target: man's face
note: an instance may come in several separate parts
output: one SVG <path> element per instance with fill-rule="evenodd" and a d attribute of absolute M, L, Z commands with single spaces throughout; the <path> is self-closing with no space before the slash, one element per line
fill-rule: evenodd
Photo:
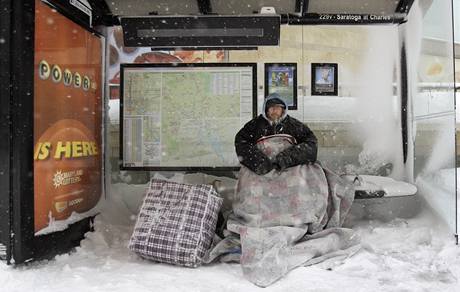
<path fill-rule="evenodd" d="M 284 111 L 283 107 L 279 105 L 275 105 L 270 107 L 269 106 L 267 113 L 268 117 L 271 121 L 275 121 L 279 120 L 282 116 Z"/>

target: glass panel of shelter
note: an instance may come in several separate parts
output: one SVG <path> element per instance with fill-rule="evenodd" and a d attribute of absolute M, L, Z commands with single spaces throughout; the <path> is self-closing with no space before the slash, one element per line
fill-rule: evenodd
<path fill-rule="evenodd" d="M 430 202 L 438 193 L 429 192 L 425 198 L 440 213 L 444 213 L 449 226 L 455 226 L 455 196 L 456 192 L 455 153 L 454 91 L 451 85 L 453 57 L 451 43 L 441 44 L 446 53 L 442 56 L 434 56 L 424 52 L 423 44 L 428 42 L 422 42 L 422 54 L 414 68 L 418 69 L 413 97 L 413 119 L 409 121 L 409 127 L 414 126 L 413 137 L 409 138 L 410 158 L 413 168 L 410 172 L 404 163 L 401 138 L 400 55 L 401 34 L 399 26 L 282 26 L 280 47 L 260 47 L 256 50 L 245 50 L 225 51 L 225 62 L 258 62 L 258 101 L 260 113 L 264 95 L 264 63 L 282 62 L 287 63 L 297 63 L 298 97 L 297 110 L 292 110 L 290 114 L 308 124 L 318 137 L 320 149 L 319 158 L 324 165 L 339 173 L 353 173 L 383 175 L 390 175 L 396 179 L 418 183 L 421 175 L 444 176 L 444 185 L 431 187 L 442 187 L 446 193 L 439 203 Z M 316 96 L 311 94 L 311 63 L 338 63 L 338 96 Z M 444 3 L 433 2 L 431 9 L 439 10 L 449 16 L 452 8 Z M 445 22 L 435 24 L 441 26 L 440 31 L 452 33 L 452 23 L 444 16 Z M 444 76 L 436 82 L 428 82 L 422 78 L 429 78 L 441 70 Z M 139 179 L 131 182 L 144 182 L 152 173 L 135 172 Z M 131 173 L 121 173 L 114 167 L 111 178 L 127 177 Z M 119 143 L 116 133 L 109 141 L 111 146 Z M 431 21 L 426 21 L 422 24 L 425 31 L 430 31 Z M 116 161 L 117 150 L 112 155 Z M 415 56 L 415 50 L 407 53 Z M 444 157 L 437 157 L 442 152 Z"/>

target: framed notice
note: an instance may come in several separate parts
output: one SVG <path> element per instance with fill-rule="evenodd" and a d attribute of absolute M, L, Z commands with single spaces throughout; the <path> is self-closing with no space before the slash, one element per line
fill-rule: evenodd
<path fill-rule="evenodd" d="M 256 63 L 178 63 L 174 64 L 156 63 L 154 64 L 121 64 L 121 74 L 120 125 L 120 155 L 122 162 L 121 169 L 138 170 L 169 170 L 173 171 L 196 170 L 200 171 L 213 170 L 238 170 L 239 161 L 234 148 L 234 138 L 241 127 L 255 116 L 257 111 L 256 84 Z"/>
<path fill-rule="evenodd" d="M 338 96 L 338 63 L 311 63 L 311 95 L 325 95 Z"/>
<path fill-rule="evenodd" d="M 277 93 L 286 101 L 289 110 L 297 110 L 297 63 L 265 63 L 265 97 L 273 93 Z"/>

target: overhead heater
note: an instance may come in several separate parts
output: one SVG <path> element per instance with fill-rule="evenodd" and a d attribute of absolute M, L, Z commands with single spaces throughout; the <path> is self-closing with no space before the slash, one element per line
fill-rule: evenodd
<path fill-rule="evenodd" d="M 274 46 L 279 45 L 280 33 L 280 15 L 233 16 L 211 15 L 205 15 L 203 16 L 153 16 L 121 17 L 120 19 L 124 35 L 124 45 L 128 47 L 147 47 L 166 48 L 179 47 L 183 48 L 194 47 L 241 47 Z"/>

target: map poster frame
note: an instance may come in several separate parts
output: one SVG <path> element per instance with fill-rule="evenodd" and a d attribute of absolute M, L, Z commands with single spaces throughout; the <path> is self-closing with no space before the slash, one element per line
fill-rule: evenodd
<path fill-rule="evenodd" d="M 131 134 L 127 132 L 125 117 L 125 112 L 129 107 L 125 85 L 125 81 L 128 77 L 126 70 L 148 69 L 159 70 L 189 69 L 200 68 L 220 68 L 225 69 L 240 68 L 250 68 L 252 76 L 250 83 L 250 93 L 246 90 L 248 99 L 250 103 L 245 109 L 247 117 L 243 118 L 240 111 L 239 121 L 241 127 L 252 118 L 256 117 L 257 113 L 257 63 L 122 63 L 120 67 L 120 133 L 119 140 L 120 146 L 119 150 L 120 164 L 119 163 L 120 170 L 158 171 L 238 171 L 240 167 L 239 163 L 229 166 L 203 165 L 199 166 L 187 165 L 129 165 L 125 156 L 125 142 L 124 137 Z M 233 141 L 234 137 L 232 137 L 232 144 L 231 142 L 232 151 L 234 151 Z M 243 108 L 241 104 L 241 95 L 240 98 L 240 110 Z M 160 153 L 163 154 L 162 148 Z M 142 136 L 144 135 L 142 128 Z"/>
<path fill-rule="evenodd" d="M 270 94 L 275 92 L 279 94 L 284 98 L 287 103 L 289 110 L 297 110 L 297 63 L 265 63 L 265 67 L 264 70 L 265 74 L 264 83 L 264 92 L 266 97 Z"/>
<path fill-rule="evenodd" d="M 311 63 L 311 95 L 338 96 L 338 63 Z"/>

